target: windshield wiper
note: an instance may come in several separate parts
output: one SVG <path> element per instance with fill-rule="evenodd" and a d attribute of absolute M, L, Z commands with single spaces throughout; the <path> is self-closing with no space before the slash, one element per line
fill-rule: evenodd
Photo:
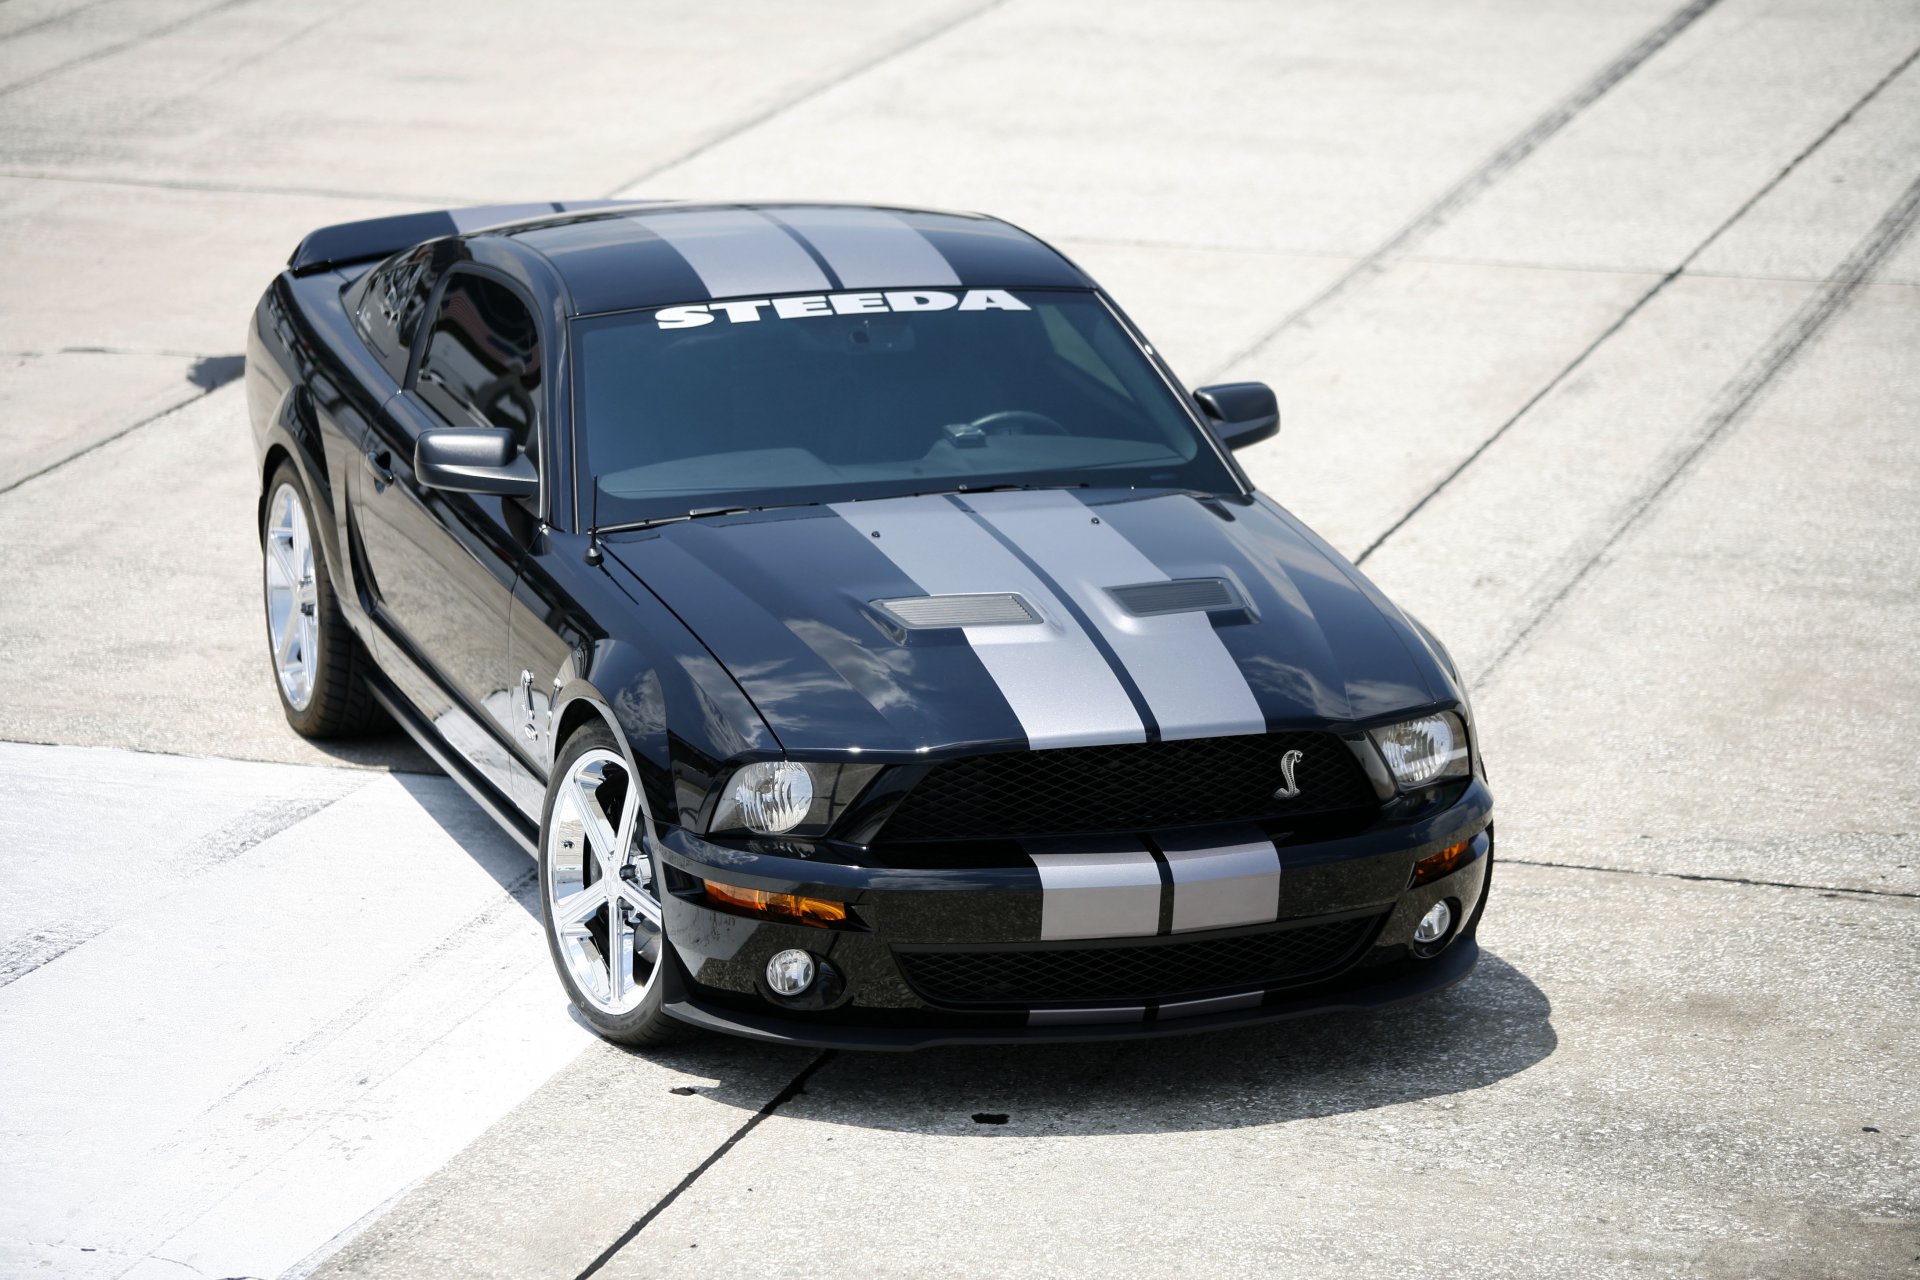
<path fill-rule="evenodd" d="M 905 495 L 894 495 L 912 497 L 963 494 L 967 495 L 996 492 L 1080 489 L 1093 487 L 1089 482 L 1015 482 L 974 486 L 962 485 L 913 492 Z M 885 498 L 860 499 L 861 500 L 881 501 Z"/>
<path fill-rule="evenodd" d="M 818 502 L 779 503 L 695 508 L 684 513 L 651 518 L 637 521 L 595 527 L 589 531 L 592 537 L 613 533 L 643 530 L 665 525 L 717 516 L 817 506 L 822 505 Z"/>

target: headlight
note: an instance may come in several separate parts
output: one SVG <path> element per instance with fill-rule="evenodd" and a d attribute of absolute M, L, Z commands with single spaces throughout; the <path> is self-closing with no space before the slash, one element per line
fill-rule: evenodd
<path fill-rule="evenodd" d="M 765 836 L 791 834 L 810 836 L 823 834 L 879 770 L 879 766 L 806 763 L 782 760 L 757 762 L 740 767 L 725 785 L 709 830 L 714 833 L 743 831 Z"/>
<path fill-rule="evenodd" d="M 1405 792 L 1447 779 L 1467 776 L 1470 770 L 1468 743 L 1461 718 L 1452 712 L 1441 712 L 1371 731 L 1371 735 L 1397 785 Z"/>

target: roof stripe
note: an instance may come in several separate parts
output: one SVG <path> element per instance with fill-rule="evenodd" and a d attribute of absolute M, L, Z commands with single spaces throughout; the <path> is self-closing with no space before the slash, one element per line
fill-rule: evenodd
<path fill-rule="evenodd" d="M 773 215 L 803 236 L 827 263 L 844 288 L 958 286 L 962 281 L 951 265 L 925 236 L 906 224 L 899 216 L 885 210 L 853 207 L 803 206 L 779 209 Z"/>
<path fill-rule="evenodd" d="M 710 298 L 831 290 L 833 286 L 806 250 L 769 218 L 745 208 L 640 214 L 631 217 L 670 244 L 700 277 Z"/>

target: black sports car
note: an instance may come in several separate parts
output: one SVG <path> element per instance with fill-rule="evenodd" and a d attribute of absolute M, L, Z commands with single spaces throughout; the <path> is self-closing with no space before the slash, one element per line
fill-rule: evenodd
<path fill-rule="evenodd" d="M 598 203 L 477 208 L 344 224 L 308 235 L 260 302 L 249 337 L 247 391 L 259 463 L 267 632 L 287 719 L 312 737 L 352 732 L 390 715 L 537 857 L 548 939 L 561 980 L 583 1016 L 607 1038 L 645 1044 L 686 1023 L 769 1040 L 874 1047 L 1167 1034 L 1396 1001 L 1452 984 L 1472 968 L 1492 854 L 1491 805 L 1464 690 L 1443 646 L 1288 512 L 1255 491 L 1228 452 L 1278 430 L 1273 393 L 1255 382 L 1187 390 L 1107 295 L 1060 253 L 1003 221 L 875 206 Z"/>

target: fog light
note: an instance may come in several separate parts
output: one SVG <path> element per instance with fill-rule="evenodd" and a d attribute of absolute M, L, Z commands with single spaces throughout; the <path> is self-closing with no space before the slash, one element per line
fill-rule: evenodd
<path fill-rule="evenodd" d="M 1430 908 L 1417 924 L 1413 934 L 1414 941 L 1423 946 L 1435 943 L 1446 936 L 1452 924 L 1453 914 L 1447 902 L 1441 901 Z"/>
<path fill-rule="evenodd" d="M 786 997 L 793 997 L 804 993 L 813 983 L 816 971 L 813 956 L 804 950 L 790 949 L 775 954 L 766 965 L 766 977 L 769 987 L 775 994 Z"/>

